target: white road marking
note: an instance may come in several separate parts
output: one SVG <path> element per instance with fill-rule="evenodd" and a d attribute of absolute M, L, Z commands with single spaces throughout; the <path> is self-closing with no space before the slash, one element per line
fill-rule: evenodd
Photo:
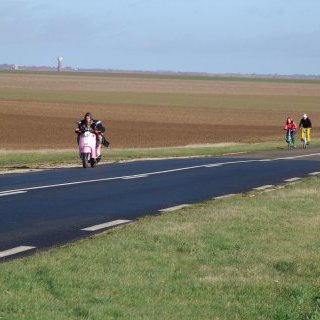
<path fill-rule="evenodd" d="M 119 176 L 117 177 L 104 178 L 89 180 L 79 181 L 64 183 L 49 185 L 40 186 L 23 188 L 19 189 L 8 190 L 4 191 L 0 191 L 0 194 L 11 192 L 24 191 L 38 190 L 45 189 L 61 187 L 92 183 L 99 182 L 111 181 L 116 180 L 120 180 L 124 178 L 125 177 L 131 177 L 129 176 Z M 142 173 L 141 175 L 155 175 L 167 173 L 176 172 L 195 169 L 204 167 L 203 165 L 199 165 L 197 166 L 187 167 L 162 171 L 146 173 Z"/>
<path fill-rule="evenodd" d="M 292 178 L 283 180 L 286 182 L 293 182 L 303 179 L 299 177 L 294 177 Z"/>
<path fill-rule="evenodd" d="M 0 197 L 15 195 L 20 194 L 27 193 L 27 191 L 16 191 L 12 192 L 8 192 L 0 193 Z"/>
<path fill-rule="evenodd" d="M 275 185 L 263 185 L 265 186 L 261 186 L 253 189 L 258 191 L 265 190 L 271 188 L 275 187 L 273 186 Z"/>
<path fill-rule="evenodd" d="M 8 257 L 9 256 L 24 252 L 35 249 L 37 247 L 29 246 L 19 246 L 17 247 L 3 251 L 0 252 L 0 258 Z"/>
<path fill-rule="evenodd" d="M 320 172 L 313 172 L 308 174 L 311 176 L 315 176 L 320 174 Z"/>
<path fill-rule="evenodd" d="M 85 231 L 90 231 L 90 232 L 99 230 L 108 228 L 113 227 L 124 224 L 131 222 L 131 220 L 114 220 L 109 222 L 97 225 L 96 225 L 86 228 L 80 230 Z"/>
<path fill-rule="evenodd" d="M 6 193 L 24 191 L 39 190 L 44 189 L 61 187 L 93 183 L 117 180 L 122 180 L 125 178 L 133 177 L 137 178 L 137 176 L 147 176 L 184 171 L 202 168 L 218 167 L 226 165 L 245 163 L 251 163 L 264 161 L 268 161 L 272 162 L 274 161 L 289 160 L 311 157 L 316 156 L 320 156 L 320 153 L 313 153 L 315 154 L 310 154 L 295 156 L 286 157 L 270 159 L 262 159 L 244 160 L 224 162 L 210 164 L 210 163 L 202 165 L 193 166 L 174 169 L 152 172 L 142 173 L 138 175 L 126 176 L 122 176 L 106 178 L 95 179 L 91 180 L 77 181 L 50 185 L 46 185 L 40 186 L 17 189 L 2 191 L 0 191 L 0 195 Z"/>
<path fill-rule="evenodd" d="M 319 156 L 320 154 L 320 153 L 315 153 L 313 154 L 300 155 L 296 156 L 284 157 L 271 159 L 271 161 L 284 160 L 289 160 L 303 158 L 315 156 Z"/>
<path fill-rule="evenodd" d="M 204 167 L 209 168 L 222 166 L 224 164 L 220 163 L 216 163 L 218 164 L 209 164 L 204 166 Z"/>
<path fill-rule="evenodd" d="M 183 208 L 189 207 L 191 205 L 189 204 L 181 204 L 183 205 L 179 205 L 163 209 L 159 210 L 161 212 L 170 212 L 182 209 Z"/>
<path fill-rule="evenodd" d="M 229 194 L 225 195 L 214 197 L 214 200 L 218 200 L 227 198 L 235 196 L 237 194 Z"/>
<path fill-rule="evenodd" d="M 122 179 L 127 180 L 131 179 L 135 179 L 144 178 L 150 176 L 147 174 L 140 174 L 142 175 L 138 175 L 128 176 L 122 177 Z"/>

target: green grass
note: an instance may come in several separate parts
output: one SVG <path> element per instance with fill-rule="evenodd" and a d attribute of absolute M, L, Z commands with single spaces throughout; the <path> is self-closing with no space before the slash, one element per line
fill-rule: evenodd
<path fill-rule="evenodd" d="M 228 145 L 224 146 L 206 146 L 184 147 L 150 148 L 116 149 L 104 149 L 103 154 L 103 163 L 110 162 L 115 162 L 131 160 L 148 159 L 155 159 L 173 157 L 212 157 L 225 155 L 235 153 L 244 153 L 260 151 L 285 150 L 287 145 L 282 141 L 276 141 L 272 142 Z M 76 148 L 75 150 L 61 151 L 52 150 L 26 151 L 22 152 L 18 150 L 16 151 L 4 151 L 0 152 L 0 171 L 5 171 L 15 169 L 44 168 L 57 167 L 66 165 L 81 164 L 78 155 Z M 312 146 L 316 147 L 320 146 L 320 139 L 313 139 Z"/>
<path fill-rule="evenodd" d="M 128 72 L 129 73 L 95 72 L 64 72 L 44 71 L 4 70 L 0 70 L 0 74 L 13 74 L 28 75 L 61 76 L 71 76 L 92 77 L 115 78 L 126 78 L 159 79 L 168 80 L 166 79 L 180 80 L 219 81 L 262 82 L 287 83 L 305 83 L 320 84 L 320 79 L 298 79 L 275 78 L 255 77 L 255 78 L 236 76 L 233 77 L 221 75 L 222 76 L 212 76 L 190 75 L 181 75 L 149 74 L 136 74 Z"/>
<path fill-rule="evenodd" d="M 219 156 L 225 154 L 241 152 L 250 152 L 268 150 L 281 149 L 285 148 L 285 144 L 282 142 L 267 142 L 269 143 L 246 144 L 241 144 L 222 146 L 177 147 L 163 148 L 146 148 L 124 149 L 116 149 L 104 150 L 104 161 L 111 162 L 137 159 L 150 158 L 184 157 L 199 156 Z M 4 151 L 0 153 L 0 171 L 3 170 L 19 168 L 33 168 L 51 166 L 55 166 L 80 163 L 78 156 L 77 150 L 61 151 L 49 150 L 43 151 L 19 152 L 19 150 L 6 152 Z M 319 143 L 315 141 L 313 144 L 318 145 Z"/>
<path fill-rule="evenodd" d="M 223 201 L 211 201 L 175 212 L 141 219 L 137 223 L 117 229 L 108 234 L 98 236 L 30 257 L 0 265 L 0 319 L 47 319 L 140 319 L 240 319 L 251 320 L 268 319 L 313 320 L 320 319 L 320 271 L 319 234 L 320 178 L 313 178 L 304 182 L 268 193 L 258 193 L 255 197 L 239 196 Z"/>

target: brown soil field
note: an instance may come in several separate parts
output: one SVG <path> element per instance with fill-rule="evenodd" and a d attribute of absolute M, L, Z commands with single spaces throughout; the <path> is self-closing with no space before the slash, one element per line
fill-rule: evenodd
<path fill-rule="evenodd" d="M 74 122 L 82 117 L 85 112 L 91 111 L 95 117 L 103 120 L 107 130 L 107 136 L 114 148 L 178 146 L 196 144 L 230 142 L 260 142 L 283 139 L 283 124 L 287 115 L 292 115 L 297 122 L 303 112 L 309 113 L 314 125 L 313 136 L 319 136 L 320 110 L 320 84 L 296 83 L 250 82 L 214 80 L 186 80 L 147 78 L 149 79 L 116 77 L 31 75 L 23 74 L 0 74 L 0 149 L 19 149 L 66 148 L 75 147 Z"/>

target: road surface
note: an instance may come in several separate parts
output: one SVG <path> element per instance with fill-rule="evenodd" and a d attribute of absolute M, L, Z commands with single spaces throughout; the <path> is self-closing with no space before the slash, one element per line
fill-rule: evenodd
<path fill-rule="evenodd" d="M 164 209 L 195 203 L 210 199 L 232 194 L 247 192 L 255 188 L 264 189 L 276 184 L 295 181 L 306 176 L 319 174 L 320 168 L 320 149 L 288 151 L 264 152 L 252 154 L 242 154 L 219 158 L 198 158 L 144 161 L 103 165 L 93 169 L 72 168 L 43 171 L 24 174 L 10 174 L 0 176 L 0 261 L 6 260 L 88 236 L 95 232 L 101 232 L 113 226 L 129 222 L 141 216 L 154 214 Z"/>

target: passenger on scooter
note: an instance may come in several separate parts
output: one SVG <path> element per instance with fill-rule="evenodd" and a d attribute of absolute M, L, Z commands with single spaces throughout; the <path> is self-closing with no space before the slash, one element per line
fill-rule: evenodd
<path fill-rule="evenodd" d="M 304 138 L 304 134 L 306 134 L 307 145 L 311 144 L 310 143 L 310 134 L 312 126 L 311 120 L 308 117 L 305 113 L 300 121 L 299 125 L 299 129 L 302 128 L 301 133 L 301 140 L 305 139 Z M 303 129 L 307 129 L 305 131 L 305 133 Z"/>
<path fill-rule="evenodd" d="M 290 116 L 288 116 L 286 123 L 284 127 L 284 129 L 287 133 L 288 130 L 290 130 L 292 142 L 293 147 L 295 148 L 295 133 L 297 129 L 297 125 L 296 124 Z"/>
<path fill-rule="evenodd" d="M 96 134 L 97 140 L 97 161 L 98 163 L 101 159 L 101 146 L 103 142 L 104 139 L 103 134 L 105 131 L 105 129 L 101 121 L 97 120 L 94 120 L 92 114 L 88 111 L 85 115 L 83 120 L 81 120 L 77 121 L 78 126 L 75 130 L 75 131 L 78 135 L 78 136 L 77 140 L 79 145 L 79 137 L 82 132 L 86 130 L 88 130 Z"/>

